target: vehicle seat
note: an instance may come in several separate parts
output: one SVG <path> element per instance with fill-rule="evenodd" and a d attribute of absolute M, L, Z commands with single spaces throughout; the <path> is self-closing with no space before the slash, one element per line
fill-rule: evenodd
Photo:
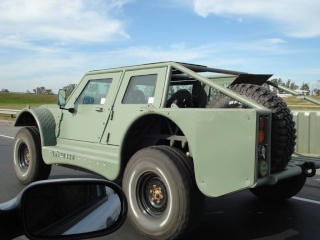
<path fill-rule="evenodd" d="M 190 92 L 186 89 L 181 89 L 177 91 L 170 97 L 170 98 L 167 102 L 166 107 L 172 107 L 170 106 L 174 103 L 180 108 L 190 108 L 194 107 L 192 100 L 192 96 Z"/>
<path fill-rule="evenodd" d="M 138 104 L 147 103 L 144 93 L 140 90 L 133 90 L 130 92 L 131 102 L 131 103 L 136 104 Z"/>

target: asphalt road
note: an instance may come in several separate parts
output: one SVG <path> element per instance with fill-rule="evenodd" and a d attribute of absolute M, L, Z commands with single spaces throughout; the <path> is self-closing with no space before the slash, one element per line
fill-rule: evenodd
<path fill-rule="evenodd" d="M 232 240 L 242 239 L 259 240 L 320 240 L 320 175 L 316 175 L 308 179 L 306 184 L 299 194 L 287 201 L 280 204 L 261 202 L 248 191 L 244 191 L 213 199 L 207 199 L 204 213 L 202 219 L 199 219 L 201 226 L 191 235 L 184 240 L 199 239 Z M 0 122 L 0 203 L 5 202 L 16 196 L 24 187 L 16 178 L 14 174 L 11 162 L 12 154 L 12 144 L 16 129 L 12 127 L 12 123 L 8 122 Z M 116 232 L 110 235 L 96 239 L 124 240 L 135 239 L 140 240 L 145 238 L 137 234 L 127 220 L 124 225 Z M 73 177 L 97 177 L 97 176 L 79 171 L 72 170 L 60 167 L 53 167 L 52 171 L 50 175 L 50 179 Z M 23 236 L 16 239 L 17 240 L 27 239 Z"/>

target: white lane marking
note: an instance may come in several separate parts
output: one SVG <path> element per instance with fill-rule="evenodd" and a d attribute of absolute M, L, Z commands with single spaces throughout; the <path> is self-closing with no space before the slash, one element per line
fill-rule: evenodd
<path fill-rule="evenodd" d="M 14 139 L 14 137 L 3 135 L 0 134 L 0 137 L 11 138 L 9 139 Z"/>
<path fill-rule="evenodd" d="M 297 197 L 291 197 L 294 199 L 301 201 L 303 201 L 311 203 L 320 204 L 320 202 L 318 201 L 308 199 Z"/>

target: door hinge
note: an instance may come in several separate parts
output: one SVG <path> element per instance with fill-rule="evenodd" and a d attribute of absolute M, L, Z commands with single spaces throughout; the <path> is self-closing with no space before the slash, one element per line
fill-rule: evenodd
<path fill-rule="evenodd" d="M 61 113 L 58 117 L 59 120 L 57 124 L 56 125 L 56 132 L 55 130 L 56 134 L 56 137 L 58 137 L 60 133 L 62 118 L 63 120 L 63 111 L 61 111 Z"/>
<path fill-rule="evenodd" d="M 114 110 L 111 110 L 110 115 L 110 120 L 113 120 L 114 112 Z"/>

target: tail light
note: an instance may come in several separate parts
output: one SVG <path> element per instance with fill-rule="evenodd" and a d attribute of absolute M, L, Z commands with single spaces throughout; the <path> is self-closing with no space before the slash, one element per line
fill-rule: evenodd
<path fill-rule="evenodd" d="M 258 128 L 258 137 L 257 135 L 258 143 L 258 177 L 263 177 L 267 175 L 269 171 L 269 165 L 267 159 L 267 150 L 269 146 L 268 145 L 269 120 L 268 116 L 261 116 L 259 117 Z"/>

